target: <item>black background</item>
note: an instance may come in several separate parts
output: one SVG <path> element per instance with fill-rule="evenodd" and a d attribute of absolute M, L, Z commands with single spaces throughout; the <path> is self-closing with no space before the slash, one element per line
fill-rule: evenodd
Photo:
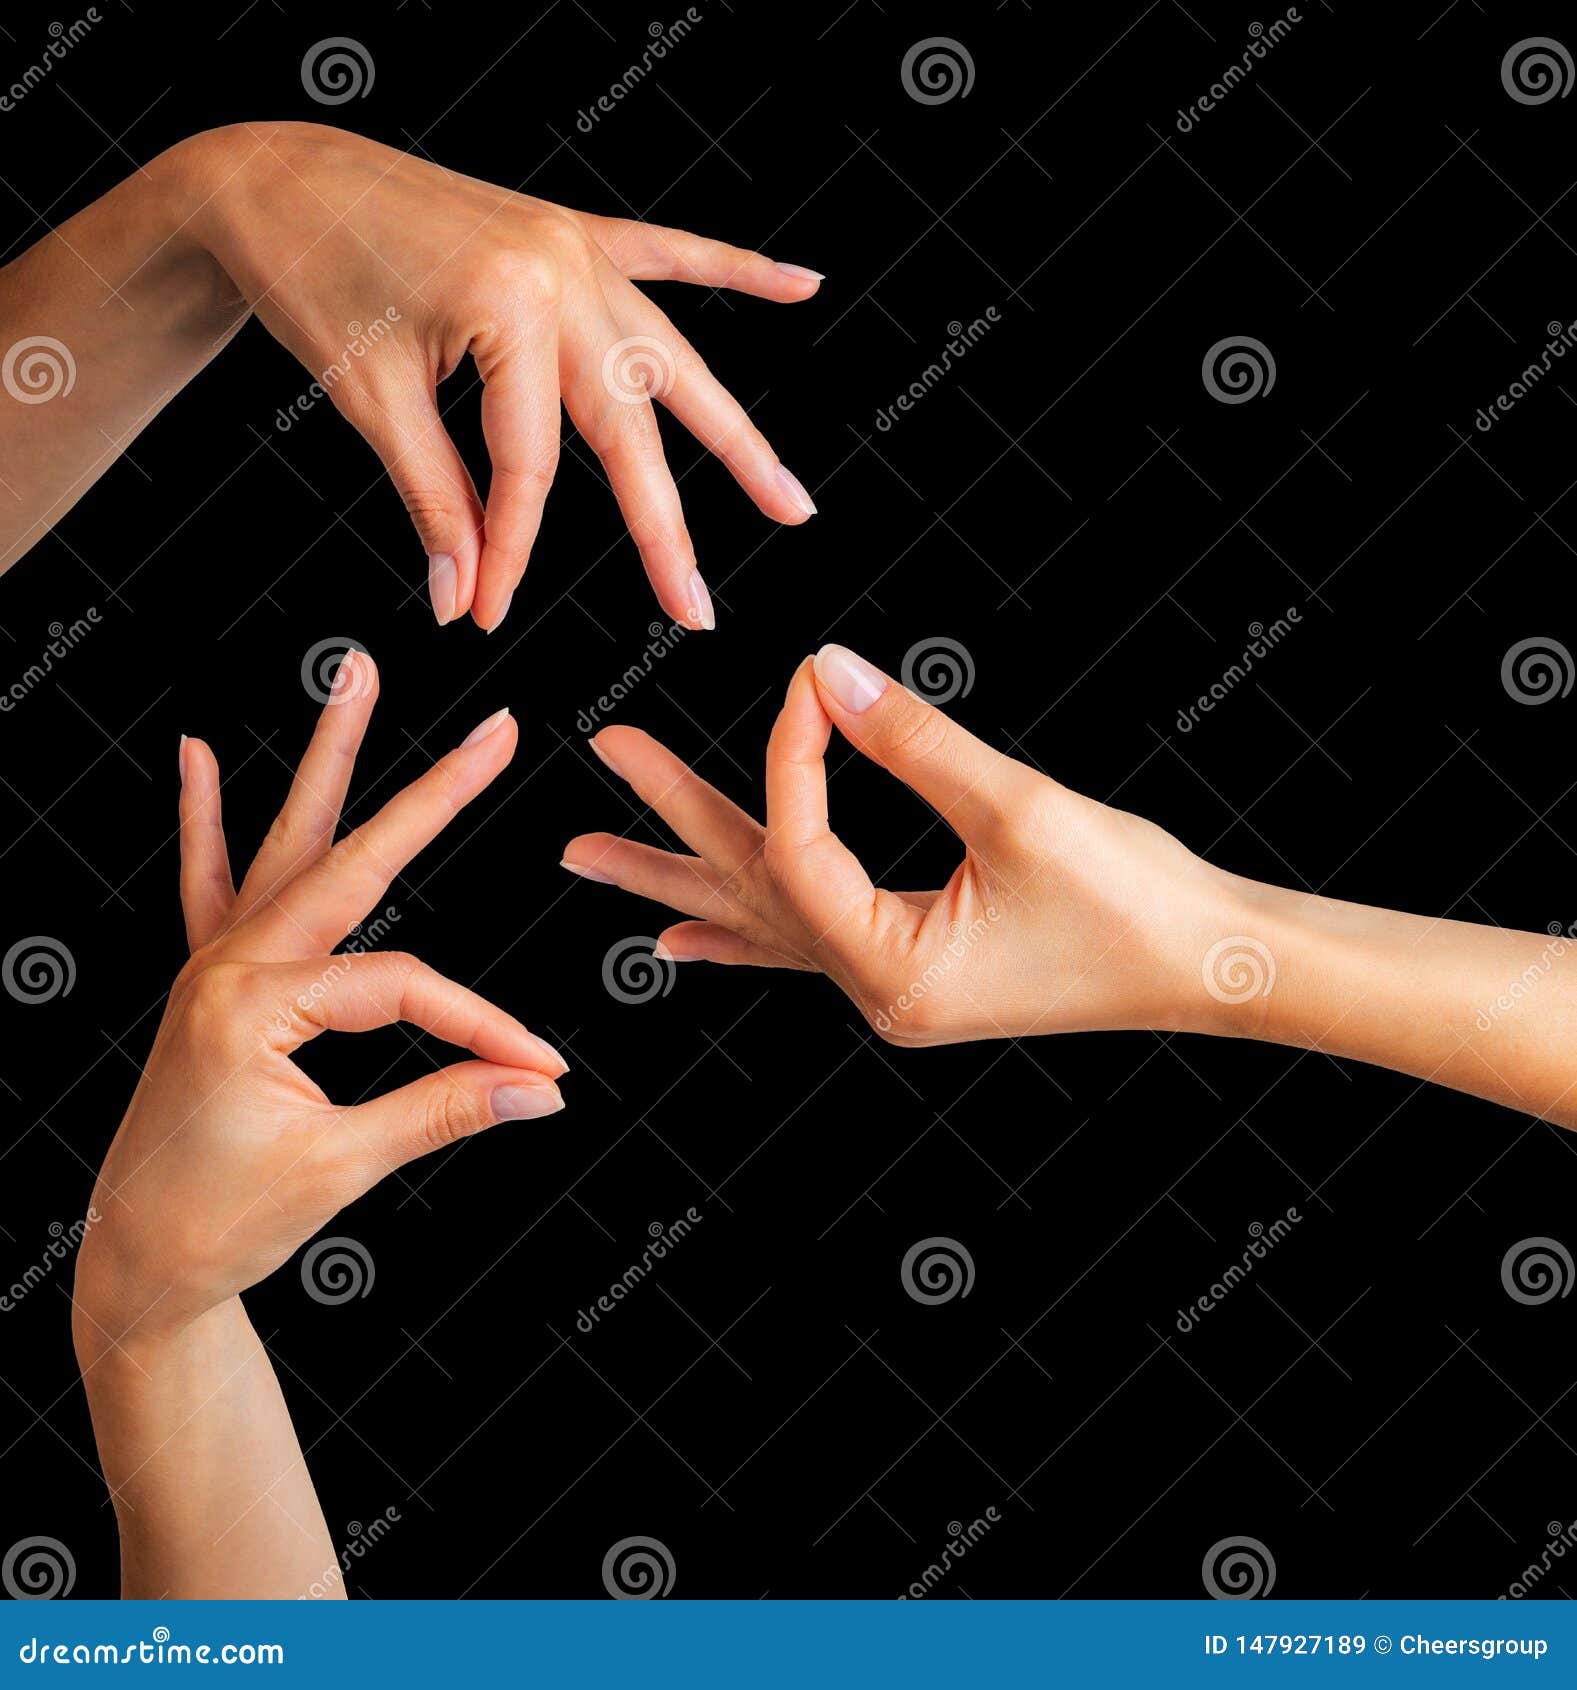
<path fill-rule="evenodd" d="M 182 953 L 173 834 L 179 733 L 215 744 L 237 861 L 263 833 L 316 713 L 298 672 L 315 641 L 354 638 L 380 660 L 383 689 L 351 811 L 361 817 L 506 701 L 523 725 L 515 766 L 394 888 L 399 945 L 490 994 L 569 1052 L 568 1109 L 411 1166 L 333 1222 L 376 1261 L 372 1294 L 339 1308 L 309 1300 L 293 1263 L 247 1298 L 278 1365 L 336 1543 L 392 1507 L 400 1521 L 352 1570 L 359 1596 L 601 1596 L 604 1552 L 636 1533 L 668 1546 L 680 1596 L 896 1595 L 943 1551 L 951 1522 L 1002 1516 L 937 1595 L 1197 1595 L 1211 1546 L 1246 1535 L 1269 1549 L 1280 1595 L 1497 1595 L 1577 1511 L 1572 1298 L 1527 1307 L 1502 1289 L 1501 1259 L 1520 1239 L 1573 1233 L 1577 1140 L 1503 1109 L 1318 1054 L 1132 1033 L 906 1054 L 880 1045 L 825 982 L 692 966 L 655 1002 L 616 1003 L 601 983 L 604 953 L 665 915 L 556 867 L 564 840 L 599 826 L 660 838 L 587 751 L 575 720 L 640 654 L 657 611 L 594 459 L 571 434 L 527 581 L 501 633 L 432 625 L 420 546 L 370 452 L 325 405 L 283 437 L 271 425 L 305 377 L 253 324 L 2 585 L 0 681 L 92 606 L 102 625 L 0 724 L 4 940 L 48 933 L 77 963 L 71 995 L 3 1014 L 0 1281 L 17 1277 L 82 1210 Z M 697 228 L 827 272 L 819 298 L 795 309 L 670 286 L 653 290 L 819 501 L 810 525 L 776 530 L 677 426 L 664 431 L 720 624 L 664 659 L 615 716 L 656 731 L 730 794 L 754 800 L 766 734 L 795 661 L 835 637 L 893 670 L 920 640 L 960 641 L 976 669 L 958 718 L 1083 791 L 1148 815 L 1232 870 L 1353 899 L 1538 930 L 1574 920 L 1572 699 L 1529 708 L 1501 686 L 1502 655 L 1530 635 L 1572 641 L 1574 383 L 1561 367 L 1486 435 L 1472 421 L 1577 311 L 1576 101 L 1518 104 L 1500 80 L 1506 48 L 1567 21 L 1560 7 L 1307 4 L 1291 34 L 1190 134 L 1175 121 L 1276 14 L 1168 0 L 1099 7 L 713 4 L 685 42 L 589 135 L 574 120 L 640 56 L 656 11 L 602 5 L 165 8 L 100 0 L 102 23 L 1 124 L 4 234 L 13 253 L 184 134 L 248 117 L 327 120 L 563 204 Z M 47 1533 L 70 1546 L 82 1596 L 114 1591 L 115 1541 L 71 1353 L 63 1272 L 0 1319 L 0 1539 Z M 953 853 L 912 796 L 833 747 L 835 819 L 881 880 L 938 883 Z M 396 1032 L 337 1043 L 316 1070 L 346 1100 L 445 1059 Z M 377 68 L 368 96 L 328 110 L 303 93 L 302 54 L 331 33 L 364 42 Z M 963 1243 L 977 1267 L 969 1297 L 924 1307 L 899 1282 L 905 1250 L 936 1234 Z M 1227 406 L 1200 379 L 1205 349 L 1232 334 L 1263 340 L 1278 371 L 1268 395 Z M 961 40 L 976 67 L 968 96 L 922 105 L 900 83 L 905 50 L 930 34 Z M 704 1223 L 590 1336 L 574 1317 L 691 1204 Z M 1174 1321 L 1289 1206 L 1304 1219 L 1193 1333 Z M 1176 719 L 1289 606 L 1302 623 L 1187 735 Z M 895 428 L 875 417 L 990 306 L 1001 320 Z M 32 64 L 59 10 L 8 8 L 0 55 Z M 470 368 L 443 390 L 450 426 L 485 479 Z"/>

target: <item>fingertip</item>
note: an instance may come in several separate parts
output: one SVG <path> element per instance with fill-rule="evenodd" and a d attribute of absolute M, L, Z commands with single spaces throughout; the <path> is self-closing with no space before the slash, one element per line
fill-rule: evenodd
<path fill-rule="evenodd" d="M 782 303 L 795 303 L 814 297 L 825 279 L 824 274 L 791 262 L 775 262 L 773 267 L 786 285 L 780 295 Z"/>
<path fill-rule="evenodd" d="M 890 684 L 887 676 L 851 650 L 841 645 L 828 643 L 817 652 L 814 659 L 814 674 L 819 695 L 832 718 L 863 715 L 883 697 Z"/>
<path fill-rule="evenodd" d="M 623 727 L 605 728 L 589 739 L 588 744 L 600 761 L 618 778 L 627 782 L 630 778 L 620 760 L 619 754 L 621 746 L 628 752 L 633 752 L 636 746 L 635 730 Z"/>
<path fill-rule="evenodd" d="M 523 1072 L 518 1078 L 494 1086 L 489 1096 L 489 1108 L 495 1122 L 538 1118 L 561 1111 L 566 1105 L 556 1085 Z"/>

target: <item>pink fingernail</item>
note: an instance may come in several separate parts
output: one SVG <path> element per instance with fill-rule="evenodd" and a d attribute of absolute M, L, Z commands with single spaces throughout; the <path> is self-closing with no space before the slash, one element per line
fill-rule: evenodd
<path fill-rule="evenodd" d="M 710 594 L 699 572 L 693 571 L 688 582 L 689 620 L 701 629 L 709 631 L 715 629 L 715 615 Z"/>
<path fill-rule="evenodd" d="M 489 635 L 496 630 L 507 616 L 512 603 L 514 594 L 511 590 L 494 621 L 486 631 Z"/>
<path fill-rule="evenodd" d="M 188 735 L 182 734 L 180 738 L 178 754 L 178 766 L 181 786 L 184 787 L 186 775 L 185 764 L 186 747 Z"/>
<path fill-rule="evenodd" d="M 496 1120 L 501 1121 L 535 1118 L 563 1110 L 564 1102 L 556 1088 L 544 1085 L 540 1086 L 514 1084 L 495 1087 L 490 1098 L 490 1109 Z"/>
<path fill-rule="evenodd" d="M 881 697 L 888 684 L 887 677 L 848 649 L 836 644 L 829 644 L 820 649 L 814 660 L 816 678 L 844 709 L 856 715 L 865 712 Z"/>
<path fill-rule="evenodd" d="M 498 730 L 510 716 L 509 707 L 504 707 L 479 724 L 461 743 L 461 749 L 475 746 Z"/>
<path fill-rule="evenodd" d="M 608 769 L 621 779 L 628 778 L 612 757 L 601 745 L 597 738 L 592 738 L 588 742 L 591 748 Z"/>
<path fill-rule="evenodd" d="M 659 940 L 654 943 L 652 954 L 657 960 L 673 963 L 683 960 L 675 957 L 664 943 Z"/>
<path fill-rule="evenodd" d="M 777 484 L 806 516 L 817 514 L 817 507 L 807 490 L 786 466 L 780 464 L 776 471 Z"/>
<path fill-rule="evenodd" d="M 457 569 L 454 557 L 449 554 L 433 554 L 428 557 L 430 598 L 436 619 L 440 627 L 454 619 L 457 590 Z"/>
<path fill-rule="evenodd" d="M 777 262 L 775 267 L 782 273 L 796 279 L 807 279 L 819 282 L 825 279 L 824 275 L 811 269 L 795 264 L 783 262 Z"/>
<path fill-rule="evenodd" d="M 577 864 L 565 859 L 561 861 L 560 866 L 573 874 L 592 882 L 607 884 L 617 884 L 611 876 L 597 869 Z"/>

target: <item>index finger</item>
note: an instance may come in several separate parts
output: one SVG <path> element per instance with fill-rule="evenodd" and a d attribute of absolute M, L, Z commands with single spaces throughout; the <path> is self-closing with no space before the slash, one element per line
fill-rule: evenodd
<path fill-rule="evenodd" d="M 466 740 L 269 899 L 246 924 L 250 938 L 268 954 L 281 957 L 317 956 L 335 945 L 382 900 L 395 876 L 472 800 L 482 792 L 511 760 L 517 741 L 517 727 L 506 708 L 480 724 Z"/>

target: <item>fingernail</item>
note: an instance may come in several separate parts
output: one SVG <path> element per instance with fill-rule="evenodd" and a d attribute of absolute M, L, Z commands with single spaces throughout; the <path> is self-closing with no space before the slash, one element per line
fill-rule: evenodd
<path fill-rule="evenodd" d="M 808 516 L 817 514 L 817 507 L 809 493 L 787 467 L 780 464 L 776 471 L 776 479 L 779 486 L 804 514 Z"/>
<path fill-rule="evenodd" d="M 715 615 L 710 594 L 699 572 L 693 571 L 688 581 L 689 620 L 701 629 L 709 631 L 715 629 Z"/>
<path fill-rule="evenodd" d="M 815 673 L 818 680 L 845 710 L 857 714 L 865 712 L 881 697 L 888 684 L 886 676 L 849 650 L 839 645 L 829 644 L 820 649 L 814 660 Z"/>
<path fill-rule="evenodd" d="M 784 274 L 797 279 L 807 279 L 819 282 L 825 278 L 823 274 L 799 265 L 785 262 L 776 262 L 776 268 Z"/>
<path fill-rule="evenodd" d="M 587 740 L 587 743 L 607 765 L 619 777 L 620 781 L 627 781 L 629 777 L 610 756 L 602 748 L 601 740 Z"/>
<path fill-rule="evenodd" d="M 353 694 L 358 653 L 355 647 L 347 650 L 336 667 L 330 686 L 331 694 Z"/>
<path fill-rule="evenodd" d="M 178 753 L 178 766 L 181 784 L 184 788 L 185 778 L 185 757 L 187 740 L 188 736 L 181 734 Z"/>
<path fill-rule="evenodd" d="M 507 706 L 496 712 L 481 723 L 461 742 L 461 748 L 468 748 L 478 744 L 498 730 L 509 717 L 510 712 Z"/>
<path fill-rule="evenodd" d="M 457 570 L 454 556 L 447 554 L 433 554 L 428 557 L 430 598 L 436 619 L 440 626 L 445 625 L 453 619 L 455 612 L 457 585 Z"/>
<path fill-rule="evenodd" d="M 527 1039 L 540 1056 L 556 1067 L 557 1071 L 551 1077 L 557 1079 L 569 1071 L 569 1066 L 562 1054 L 544 1040 L 528 1032 Z"/>
<path fill-rule="evenodd" d="M 507 597 L 498 615 L 486 632 L 490 634 L 498 628 L 507 616 L 512 603 L 514 594 L 512 590 Z"/>
<path fill-rule="evenodd" d="M 588 742 L 591 748 L 608 769 L 621 779 L 627 779 L 622 770 L 614 760 L 604 749 L 597 738 L 592 738 Z"/>
<path fill-rule="evenodd" d="M 556 1087 L 518 1084 L 495 1087 L 490 1098 L 490 1109 L 496 1120 L 501 1121 L 535 1118 L 556 1112 L 564 1108 L 564 1102 Z"/>
<path fill-rule="evenodd" d="M 560 866 L 575 875 L 596 883 L 617 884 L 611 876 L 597 869 L 573 863 L 566 859 L 561 860 Z"/>
<path fill-rule="evenodd" d="M 654 942 L 652 954 L 656 959 L 667 962 L 676 963 L 684 959 L 676 958 L 661 940 Z"/>

